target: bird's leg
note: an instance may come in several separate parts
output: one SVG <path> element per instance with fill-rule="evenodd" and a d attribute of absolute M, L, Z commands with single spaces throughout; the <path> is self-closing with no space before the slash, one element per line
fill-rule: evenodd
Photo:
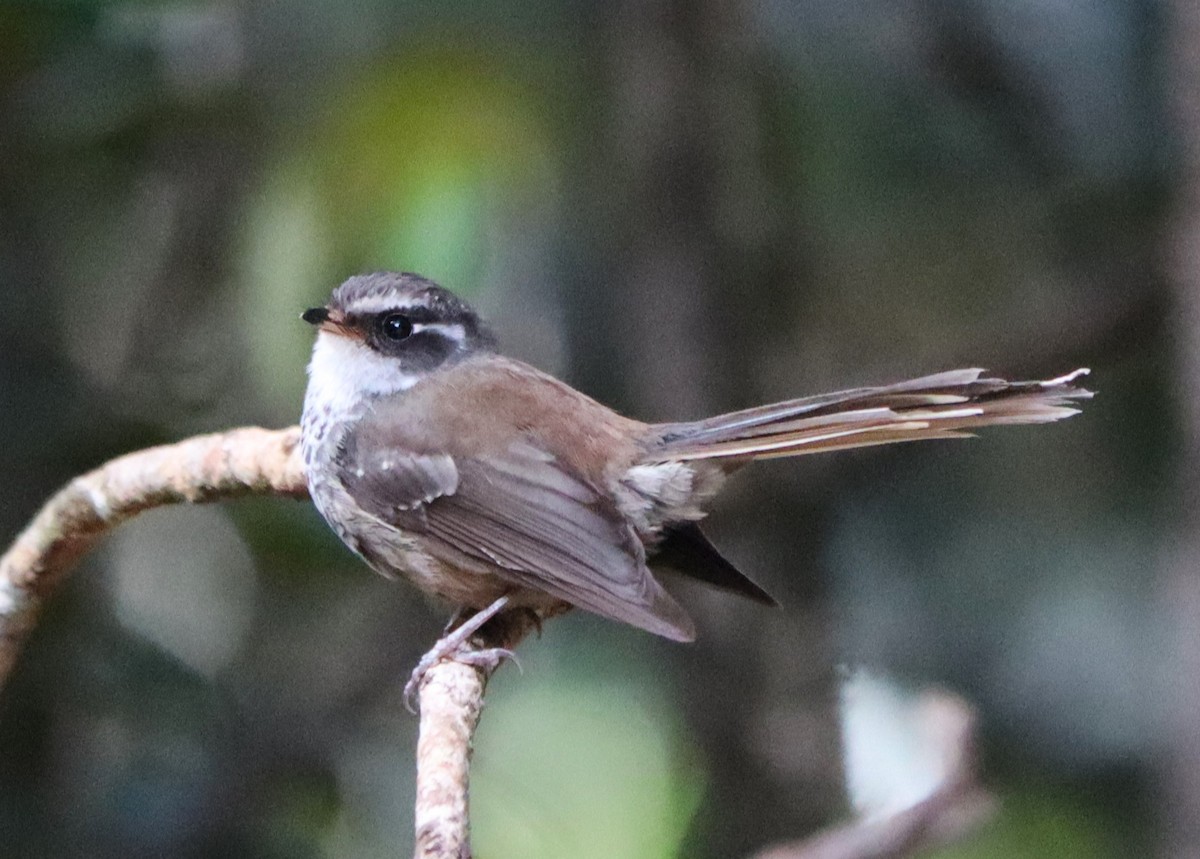
<path fill-rule="evenodd" d="M 447 659 L 492 671 L 504 660 L 510 659 L 519 665 L 513 652 L 505 648 L 470 648 L 470 639 L 489 621 L 509 606 L 510 598 L 506 595 L 499 598 L 485 608 L 467 616 L 465 611 L 459 611 L 451 621 L 443 635 L 419 661 L 405 687 L 403 695 L 405 706 L 411 712 L 416 713 L 414 703 L 421 684 L 428 671 L 440 661 Z"/>

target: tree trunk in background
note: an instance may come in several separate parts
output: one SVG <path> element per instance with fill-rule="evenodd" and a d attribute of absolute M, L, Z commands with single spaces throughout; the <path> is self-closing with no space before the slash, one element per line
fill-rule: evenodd
<path fill-rule="evenodd" d="M 576 197 L 594 257 L 576 271 L 595 273 L 594 282 L 576 282 L 568 295 L 576 379 L 586 389 L 643 420 L 694 417 L 751 404 L 762 397 L 775 332 L 795 318 L 784 303 L 803 295 L 803 237 L 797 224 L 796 185 L 769 124 L 782 108 L 766 61 L 753 41 L 744 3 L 631 1 L 598 8 L 600 78 L 608 87 L 589 121 L 595 123 L 594 148 L 581 155 L 582 186 Z M 844 805 L 833 663 L 821 578 L 813 573 L 824 505 L 787 486 L 778 469 L 761 469 L 741 484 L 748 495 L 723 501 L 713 532 L 738 536 L 724 541 L 726 550 L 779 595 L 787 612 L 768 612 L 725 595 L 698 594 L 700 639 L 692 648 L 663 650 L 685 663 L 687 718 L 704 748 L 711 786 L 688 855 L 730 856 L 810 831 L 841 811 Z"/>
<path fill-rule="evenodd" d="M 1191 0 L 1173 0 L 1171 11 L 1169 93 L 1179 132 L 1180 169 L 1174 218 L 1168 251 L 1176 298 L 1175 333 L 1179 367 L 1179 404 L 1183 446 L 1179 476 L 1178 537 L 1164 559 L 1164 596 L 1168 621 L 1171 673 L 1164 685 L 1174 696 L 1167 702 L 1168 734 L 1164 744 L 1162 802 L 1165 817 L 1163 855 L 1175 859 L 1200 856 L 1200 7 Z"/>

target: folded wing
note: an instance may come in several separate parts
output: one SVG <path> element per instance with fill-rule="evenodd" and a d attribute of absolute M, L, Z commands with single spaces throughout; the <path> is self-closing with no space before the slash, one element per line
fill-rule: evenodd
<path fill-rule="evenodd" d="M 488 564 L 502 579 L 552 595 L 576 606 L 675 640 L 693 640 L 695 627 L 685 612 L 654 579 L 647 568 L 642 544 L 611 501 L 549 453 L 521 440 L 486 456 L 453 458 L 445 454 L 417 455 L 399 446 L 371 446 L 369 455 L 359 456 L 353 440 L 347 445 L 341 474 L 344 485 L 364 511 L 404 530 L 425 535 L 428 549 L 438 555 L 438 544 Z"/>

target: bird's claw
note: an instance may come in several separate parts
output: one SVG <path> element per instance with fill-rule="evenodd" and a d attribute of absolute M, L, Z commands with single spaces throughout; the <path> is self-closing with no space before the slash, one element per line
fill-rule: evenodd
<path fill-rule="evenodd" d="M 495 670 L 505 661 L 511 661 L 520 673 L 523 673 L 523 669 L 514 652 L 506 648 L 495 647 L 475 650 L 469 650 L 461 652 L 454 657 L 456 661 L 475 667 L 480 668 L 489 673 Z"/>
<path fill-rule="evenodd" d="M 417 713 L 416 703 L 420 689 L 428 672 L 441 661 L 454 661 L 490 672 L 496 669 L 504 660 L 512 660 L 520 671 L 520 664 L 511 650 L 499 647 L 483 648 L 471 647 L 470 639 L 481 627 L 498 614 L 508 605 L 509 597 L 501 597 L 486 608 L 469 617 L 458 626 L 445 634 L 435 644 L 418 662 L 404 688 L 403 699 L 405 707 L 412 713 Z"/>

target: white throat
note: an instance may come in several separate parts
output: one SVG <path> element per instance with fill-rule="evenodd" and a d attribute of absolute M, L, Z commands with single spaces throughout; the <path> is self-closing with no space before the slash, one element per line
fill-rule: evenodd
<path fill-rule="evenodd" d="M 382 356 L 362 343 L 351 338 L 322 331 L 317 336 L 308 370 L 309 378 L 304 407 L 306 418 L 311 414 L 322 413 L 336 418 L 354 411 L 369 397 L 398 393 L 410 388 L 420 380 L 419 376 L 404 372 L 395 359 Z"/>

